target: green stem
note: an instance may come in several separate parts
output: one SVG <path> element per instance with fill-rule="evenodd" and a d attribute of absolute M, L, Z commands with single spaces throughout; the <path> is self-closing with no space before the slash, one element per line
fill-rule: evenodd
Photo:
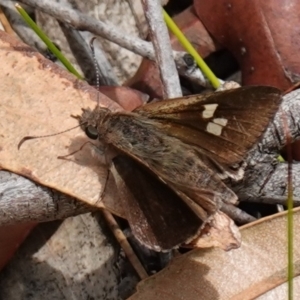
<path fill-rule="evenodd" d="M 210 69 L 192 45 L 187 39 L 171 18 L 164 9 L 163 12 L 164 19 L 168 27 L 174 35 L 175 35 L 182 45 L 190 55 L 192 55 L 195 60 L 205 76 L 206 76 L 211 83 L 214 88 L 218 88 L 220 85 L 220 83 L 218 79 Z"/>

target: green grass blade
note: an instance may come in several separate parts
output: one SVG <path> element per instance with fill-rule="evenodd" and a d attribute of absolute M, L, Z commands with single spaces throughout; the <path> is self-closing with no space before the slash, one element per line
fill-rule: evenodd
<path fill-rule="evenodd" d="M 48 48 L 57 58 L 66 68 L 67 70 L 73 74 L 78 78 L 83 80 L 84 79 L 76 70 L 68 60 L 61 52 L 52 42 L 47 36 L 37 25 L 31 18 L 23 8 L 18 4 L 15 5 L 15 6 L 17 10 L 23 18 L 24 20 L 40 38 L 46 45 Z"/>
<path fill-rule="evenodd" d="M 214 88 L 218 88 L 220 85 L 220 83 L 218 79 L 210 69 L 192 45 L 187 39 L 182 32 L 167 13 L 164 9 L 163 12 L 164 19 L 168 27 L 171 31 L 177 38 L 189 54 L 193 56 L 199 67 L 203 73 L 208 79 L 211 83 Z"/>

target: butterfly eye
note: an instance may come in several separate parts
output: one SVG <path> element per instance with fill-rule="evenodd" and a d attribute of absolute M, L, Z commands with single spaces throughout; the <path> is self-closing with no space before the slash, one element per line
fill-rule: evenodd
<path fill-rule="evenodd" d="M 86 135 L 91 139 L 92 139 L 96 140 L 98 137 L 98 132 L 96 128 L 92 126 L 87 126 L 87 128 L 85 130 Z"/>

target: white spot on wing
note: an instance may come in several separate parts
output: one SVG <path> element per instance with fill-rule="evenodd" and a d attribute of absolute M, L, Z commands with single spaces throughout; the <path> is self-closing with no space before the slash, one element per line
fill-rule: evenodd
<path fill-rule="evenodd" d="M 219 104 L 207 104 L 202 106 L 204 106 L 204 111 L 202 113 L 202 117 L 205 118 L 209 118 L 213 117 L 214 114 L 216 109 L 217 109 L 218 105 Z"/>
<path fill-rule="evenodd" d="M 223 126 L 221 126 L 221 125 L 210 122 L 207 124 L 206 131 L 217 136 L 220 136 L 221 135 Z"/>
<path fill-rule="evenodd" d="M 220 136 L 222 133 L 222 129 L 227 125 L 228 121 L 227 119 L 223 118 L 214 118 L 212 121 L 207 124 L 206 131 L 217 136 Z"/>
<path fill-rule="evenodd" d="M 224 118 L 217 118 L 213 119 L 213 122 L 216 124 L 218 124 L 222 126 L 226 126 L 228 122 L 228 120 Z"/>

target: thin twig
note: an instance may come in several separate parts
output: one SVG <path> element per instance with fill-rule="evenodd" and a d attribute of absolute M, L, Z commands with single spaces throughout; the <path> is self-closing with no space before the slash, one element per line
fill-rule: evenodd
<path fill-rule="evenodd" d="M 111 24 L 107 24 L 103 22 L 92 17 L 75 10 L 65 7 L 63 7 L 58 3 L 51 1 L 51 2 L 43 0 L 22 0 L 22 2 L 31 6 L 37 8 L 46 13 L 52 16 L 58 20 L 66 23 L 74 27 L 79 30 L 85 31 L 89 31 L 94 34 L 98 35 L 125 48 L 134 52 L 144 57 L 154 60 L 155 56 L 153 48 L 151 44 L 140 39 L 139 38 L 130 36 L 121 29 Z"/>
<path fill-rule="evenodd" d="M 164 99 L 174 98 L 182 96 L 178 74 L 176 68 L 172 54 L 172 49 L 167 28 L 163 19 L 162 9 L 160 1 L 156 0 L 143 0 L 145 15 L 149 25 L 151 37 L 152 42 L 155 50 L 156 56 L 156 62 L 158 67 L 160 71 L 160 75 L 163 86 L 163 95 Z"/>
<path fill-rule="evenodd" d="M 5 29 L 4 30 L 4 31 L 10 34 L 15 34 L 14 30 L 12 28 L 10 23 L 8 19 L 4 13 L 2 8 L 0 6 L 0 16 L 1 30 Z"/>
<path fill-rule="evenodd" d="M 139 37 L 142 39 L 146 38 L 146 37 L 148 30 L 147 24 L 146 24 L 144 15 L 142 6 L 140 1 L 128 0 L 126 0 L 130 8 L 131 12 L 133 16 L 139 33 Z M 139 14 L 140 10 L 143 14 L 143 15 Z M 141 21 L 140 17 L 141 15 L 143 19 Z"/>
<path fill-rule="evenodd" d="M 265 196 L 261 196 L 263 197 L 256 198 L 252 198 L 251 201 L 252 202 L 262 203 L 276 205 L 274 204 L 285 205 L 287 204 L 287 196 L 270 196 L 272 197 Z M 300 198 L 293 198 L 293 204 L 295 207 L 300 206 Z"/>
<path fill-rule="evenodd" d="M 85 78 L 90 85 L 96 85 L 96 78 L 94 62 L 90 49 L 86 40 L 93 38 L 90 33 L 81 33 L 67 25 L 59 21 L 59 24 L 69 44 L 71 50 L 85 76 Z M 99 46 L 97 49 L 97 64 L 101 74 L 100 79 L 100 85 L 112 86 L 117 84 L 117 80 L 112 70 L 112 68 L 105 55 Z M 85 35 L 85 39 L 83 38 Z"/>
<path fill-rule="evenodd" d="M 94 34 L 100 36 L 125 48 L 135 53 L 151 60 L 155 60 L 155 55 L 153 47 L 151 43 L 144 41 L 137 37 L 130 36 L 119 28 L 111 24 L 106 24 L 92 17 L 75 10 L 69 8 L 63 7 L 58 3 L 52 1 L 50 2 L 46 0 L 22 0 L 22 2 L 38 9 L 52 16 L 60 21 L 68 24 L 79 30 L 85 31 L 89 31 Z M 187 66 L 184 59 L 186 52 L 173 51 L 173 54 L 177 68 L 180 74 L 198 84 L 207 87 L 210 85 L 200 70 L 193 65 L 191 66 Z M 5 3 L 5 0 L 0 0 L 0 4 Z"/>
<path fill-rule="evenodd" d="M 118 241 L 125 253 L 132 265 L 141 279 L 144 279 L 148 277 L 148 275 L 141 263 L 134 252 L 128 241 L 126 237 L 118 225 L 112 214 L 105 209 L 102 209 L 102 212 L 108 224 L 114 235 Z"/>
<path fill-rule="evenodd" d="M 221 210 L 238 224 L 241 225 L 247 224 L 256 220 L 256 218 L 250 215 L 244 211 L 235 206 L 223 203 L 222 206 Z"/>

